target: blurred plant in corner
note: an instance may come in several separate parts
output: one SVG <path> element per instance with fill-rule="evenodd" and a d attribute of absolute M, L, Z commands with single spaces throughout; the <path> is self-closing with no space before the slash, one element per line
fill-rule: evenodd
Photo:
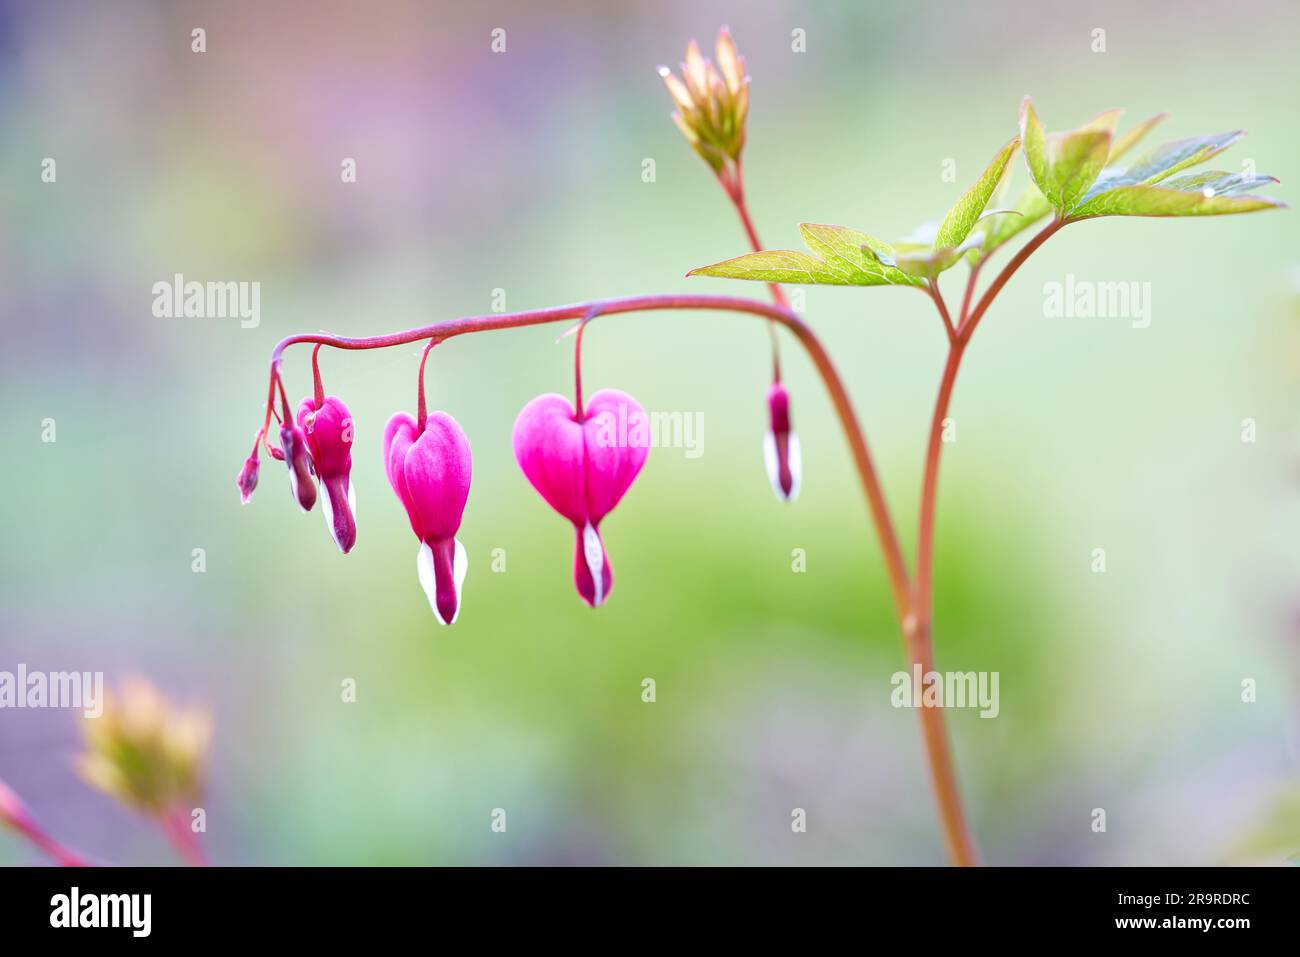
<path fill-rule="evenodd" d="M 83 718 L 84 753 L 77 757 L 76 768 L 86 783 L 152 820 L 186 863 L 202 867 L 208 862 L 199 835 L 206 825 L 203 809 L 197 806 L 203 792 L 204 764 L 212 735 L 212 721 L 206 709 L 196 706 L 181 708 L 170 702 L 147 678 L 131 677 L 123 681 L 118 691 L 106 694 L 101 716 Z M 86 865 L 84 856 L 63 846 L 44 831 L 21 799 L 0 780 L 0 823 L 9 826 L 57 863 L 66 866 Z"/>

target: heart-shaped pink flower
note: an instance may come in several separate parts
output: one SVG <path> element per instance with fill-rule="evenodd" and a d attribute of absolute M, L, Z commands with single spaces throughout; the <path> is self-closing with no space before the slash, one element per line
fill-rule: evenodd
<path fill-rule="evenodd" d="M 531 484 L 550 506 L 574 524 L 577 536 L 574 561 L 574 581 L 580 595 L 592 608 L 604 603 L 612 587 L 612 570 L 599 530 L 600 521 L 616 506 L 642 469 L 649 451 L 649 422 L 642 406 L 627 393 L 611 389 L 597 392 L 586 405 L 585 414 L 580 419 L 568 399 L 555 393 L 541 395 L 529 402 L 519 414 L 513 427 L 512 442 L 516 460 Z"/>
<path fill-rule="evenodd" d="M 338 547 L 345 555 L 354 547 L 356 539 L 355 494 L 350 477 L 351 449 L 354 437 L 354 424 L 347 406 L 337 397 L 330 396 L 318 401 L 313 397 L 304 398 L 298 407 L 297 423 L 305 437 L 312 463 L 325 493 L 322 499 L 328 529 Z M 301 497 L 304 486 L 300 476 L 296 488 Z M 303 508 L 311 507 L 304 501 Z"/>
<path fill-rule="evenodd" d="M 437 620 L 444 625 L 454 622 L 459 612 L 460 598 L 467 569 L 466 549 L 455 536 L 461 523 L 470 488 L 473 462 L 467 437 L 455 419 L 440 410 L 428 416 L 421 433 L 415 419 L 403 411 L 394 414 L 386 425 L 383 441 L 384 462 L 389 482 L 406 510 L 412 529 L 422 545 L 417 557 L 417 573 Z"/>

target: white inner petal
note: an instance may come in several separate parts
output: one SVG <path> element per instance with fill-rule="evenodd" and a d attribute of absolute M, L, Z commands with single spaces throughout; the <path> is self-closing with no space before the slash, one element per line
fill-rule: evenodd
<path fill-rule="evenodd" d="M 780 466 L 775 435 L 770 429 L 764 436 L 763 447 L 764 459 L 770 482 L 776 495 L 783 501 L 794 501 L 798 496 L 801 484 L 801 450 L 797 435 L 792 432 L 788 433 L 787 440 L 788 465 L 791 477 L 791 489 L 788 497 L 780 485 Z"/>
<path fill-rule="evenodd" d="M 323 489 L 324 494 L 319 497 L 322 501 L 322 511 L 325 517 L 327 528 L 331 537 L 337 546 L 342 550 L 342 546 L 339 541 L 334 522 L 334 506 L 329 486 L 325 485 Z"/>
<path fill-rule="evenodd" d="M 764 461 L 770 483 L 778 497 L 784 500 L 785 496 L 780 484 L 779 463 L 774 433 L 769 430 L 764 434 L 763 447 Z"/>
<path fill-rule="evenodd" d="M 598 606 L 603 603 L 605 586 L 603 577 L 604 559 L 604 553 L 602 544 L 597 532 L 591 524 L 587 523 L 583 530 L 583 553 L 586 564 L 593 581 L 595 590 L 594 597 L 594 604 Z"/>
<path fill-rule="evenodd" d="M 467 553 L 462 541 L 455 539 L 452 573 L 457 605 L 450 623 L 444 620 L 437 606 L 436 576 L 434 571 L 432 549 L 426 544 L 422 544 L 417 556 L 417 574 L 437 622 L 445 625 L 455 622 L 459 616 L 463 586 L 467 573 L 468 565 Z"/>
<path fill-rule="evenodd" d="M 342 552 L 343 548 L 337 534 L 334 519 L 335 512 L 329 485 L 322 483 L 323 493 L 320 497 L 323 501 L 323 511 L 325 515 L 329 532 L 336 545 Z M 353 483 L 349 480 L 347 495 L 349 508 L 352 514 L 354 525 L 356 518 L 355 495 Z"/>
<path fill-rule="evenodd" d="M 419 582 L 425 592 L 431 608 L 435 616 L 439 622 L 445 624 L 437 607 L 436 594 L 436 579 L 433 566 L 433 558 L 431 548 L 426 544 L 422 544 L 417 555 L 417 570 Z"/>

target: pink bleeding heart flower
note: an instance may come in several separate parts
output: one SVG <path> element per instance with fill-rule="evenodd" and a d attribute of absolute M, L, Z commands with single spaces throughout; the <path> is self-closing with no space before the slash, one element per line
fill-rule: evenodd
<path fill-rule="evenodd" d="M 441 410 L 428 416 L 421 431 L 415 419 L 403 411 L 394 414 L 386 425 L 382 442 L 388 481 L 407 512 L 412 529 L 421 543 L 417 559 L 418 576 L 436 618 L 442 624 L 452 624 L 458 615 L 463 584 L 467 570 L 466 548 L 455 536 L 460 526 L 471 485 L 472 461 L 468 439 L 456 420 Z"/>
<path fill-rule="evenodd" d="M 336 397 L 330 396 L 319 400 L 309 396 L 300 403 L 297 413 L 297 425 L 305 437 L 314 467 L 324 491 L 322 500 L 328 529 L 341 551 L 346 554 L 354 547 L 356 538 L 355 495 L 350 477 L 351 449 L 354 437 L 354 424 L 346 405 Z M 301 494 L 302 483 L 300 477 L 297 484 Z"/>
<path fill-rule="evenodd" d="M 777 496 L 784 501 L 794 501 L 799 493 L 801 482 L 801 451 L 798 437 L 791 429 L 789 409 L 789 396 L 783 385 L 777 380 L 770 388 L 768 395 L 770 427 L 764 438 L 764 457 L 770 481 Z"/>
<path fill-rule="evenodd" d="M 309 454 L 307 437 L 302 428 L 288 420 L 282 426 L 280 432 L 282 457 L 289 471 L 291 493 L 303 511 L 311 511 L 317 499 L 317 490 Z"/>
<path fill-rule="evenodd" d="M 566 397 L 554 393 L 541 395 L 529 402 L 519 414 L 513 427 L 512 444 L 517 462 L 531 484 L 552 508 L 571 521 L 576 531 L 574 578 L 579 595 L 593 608 L 603 604 L 612 589 L 612 569 L 598 528 L 601 521 L 619 502 L 643 467 L 649 450 L 648 418 L 640 404 L 625 392 L 604 389 L 592 396 L 581 419 Z"/>

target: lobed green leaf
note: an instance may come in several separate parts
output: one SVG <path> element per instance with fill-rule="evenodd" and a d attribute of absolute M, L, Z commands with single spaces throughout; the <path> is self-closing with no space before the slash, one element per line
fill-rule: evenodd
<path fill-rule="evenodd" d="M 1102 114 L 1072 132 L 1047 134 L 1034 109 L 1031 98 L 1026 97 L 1022 103 L 1020 121 L 1022 142 L 1032 179 L 1041 193 L 1062 216 L 1083 196 L 1102 170 L 1110 153 L 1113 130 L 1120 111 L 1114 110 Z"/>
<path fill-rule="evenodd" d="M 1269 197 L 1253 195 L 1217 195 L 1205 189 L 1179 189 L 1164 185 L 1125 185 L 1108 191 L 1083 204 L 1072 212 L 1071 219 L 1113 215 L 1162 217 L 1222 215 L 1285 207 L 1284 203 Z"/>
<path fill-rule="evenodd" d="M 1276 177 L 1241 172 L 1235 173 L 1218 170 L 1212 170 L 1164 180 L 1161 185 L 1169 189 L 1209 191 L 1209 195 L 1230 195 L 1244 193 L 1256 188 L 1280 182 Z"/>
<path fill-rule="evenodd" d="M 799 226 L 803 239 L 815 255 L 789 250 L 772 250 L 753 253 L 689 271 L 688 276 L 707 276 L 777 283 L 870 286 L 879 285 L 921 285 L 921 280 L 899 269 L 895 264 L 896 251 L 893 246 L 859 231 L 839 226 L 804 223 Z"/>
<path fill-rule="evenodd" d="M 1221 153 L 1245 134 L 1241 130 L 1169 142 L 1153 149 L 1126 167 L 1107 167 L 1082 199 L 1084 203 L 1110 190 L 1125 186 L 1157 183 L 1191 166 L 1197 165 Z"/>
<path fill-rule="evenodd" d="M 1052 175 L 1055 192 L 1044 192 L 1045 196 L 1057 211 L 1063 214 L 1069 211 L 1089 189 L 1105 166 L 1111 148 L 1111 134 L 1106 131 L 1085 130 L 1062 135 L 1048 144 L 1052 147 Z"/>
<path fill-rule="evenodd" d="M 1046 196 L 1052 189 L 1051 167 L 1046 140 L 1046 130 L 1037 115 L 1030 97 L 1026 96 L 1022 102 L 1020 114 L 1020 126 L 1022 146 L 1032 180 L 1042 194 Z"/>
<path fill-rule="evenodd" d="M 1014 138 L 1002 148 L 983 172 L 977 182 L 958 199 L 941 224 L 934 242 L 934 249 L 958 247 L 966 240 L 975 224 L 979 221 L 990 199 L 1002 181 L 1019 144 L 1019 138 Z"/>

